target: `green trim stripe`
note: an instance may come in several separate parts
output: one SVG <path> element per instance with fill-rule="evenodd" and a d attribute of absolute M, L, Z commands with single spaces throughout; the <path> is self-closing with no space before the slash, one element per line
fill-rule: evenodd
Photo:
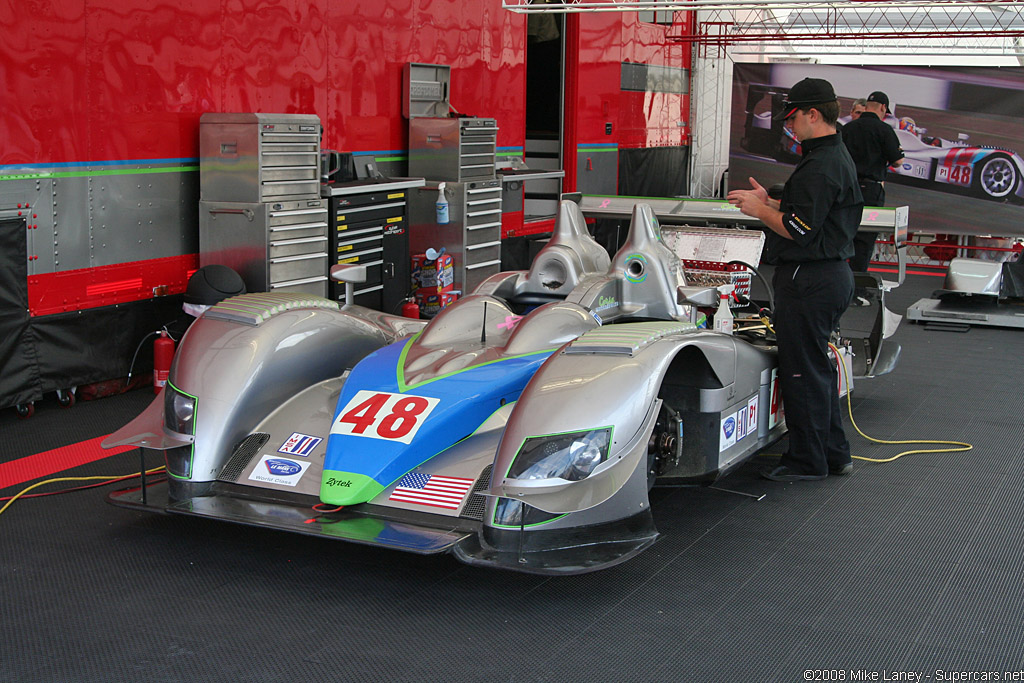
<path fill-rule="evenodd" d="M 197 165 L 183 166 L 152 168 L 118 169 L 83 171 L 48 172 L 0 175 L 0 181 L 35 179 L 106 176 L 148 174 L 155 174 L 185 172 L 192 172 L 200 170 L 198 164 Z"/>
<path fill-rule="evenodd" d="M 702 200 L 677 197 L 643 196 L 623 195 L 583 194 L 584 197 L 604 198 L 615 199 L 661 199 L 675 201 L 679 202 L 684 201 L 707 201 L 719 204 L 727 204 L 727 202 L 723 202 L 720 200 Z"/>
<path fill-rule="evenodd" d="M 495 519 L 497 515 L 497 506 L 495 506 L 495 512 L 492 518 L 491 526 L 496 528 L 505 529 L 531 528 L 540 526 L 551 523 L 566 517 L 570 513 L 566 513 L 556 516 L 551 519 L 524 525 L 507 525 L 497 523 Z M 525 504 L 517 499 L 507 499 L 522 506 Z M 525 515 L 525 510 L 521 510 L 521 514 Z"/>
<path fill-rule="evenodd" d="M 199 398 L 173 385 L 168 377 L 164 391 L 169 387 L 181 394 L 193 399 L 194 403 L 193 409 L 192 432 L 193 441 L 190 445 L 189 470 L 188 475 L 184 477 L 173 473 L 169 470 L 165 470 L 167 474 L 175 479 L 184 480 L 190 480 L 194 469 L 195 447 L 195 434 L 198 421 L 198 408 Z M 161 392 L 160 400 L 165 400 L 164 396 Z"/>

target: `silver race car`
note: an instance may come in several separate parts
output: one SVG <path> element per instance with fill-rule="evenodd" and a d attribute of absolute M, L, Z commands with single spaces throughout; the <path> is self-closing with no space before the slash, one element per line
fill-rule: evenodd
<path fill-rule="evenodd" d="M 713 287 L 687 287 L 679 259 L 662 241 L 658 222 L 647 204 L 636 205 L 625 246 L 612 258 L 588 235 L 578 205 L 563 201 L 552 238 L 527 271 L 499 273 L 426 323 L 304 295 L 248 294 L 221 301 L 196 320 L 179 346 L 165 390 L 143 414 L 104 441 L 107 447 L 128 444 L 165 451 L 167 480 L 110 495 L 115 504 L 226 520 L 420 553 L 450 552 L 466 563 L 542 573 L 582 573 L 619 563 L 651 545 L 657 537 L 647 494 L 658 479 L 681 483 L 710 483 L 782 436 L 787 428 L 775 392 L 777 357 L 771 342 L 701 329 L 704 309 L 718 304 L 719 292 Z M 357 279 L 336 265 L 336 279 Z"/>

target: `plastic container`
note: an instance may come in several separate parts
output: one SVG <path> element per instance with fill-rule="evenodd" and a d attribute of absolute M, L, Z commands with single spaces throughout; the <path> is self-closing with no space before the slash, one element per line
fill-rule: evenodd
<path fill-rule="evenodd" d="M 734 327 L 734 318 L 730 306 L 730 300 L 734 285 L 722 285 L 717 288 L 720 296 L 720 303 L 714 317 L 714 330 L 720 332 L 732 335 Z"/>
<path fill-rule="evenodd" d="M 439 193 L 436 205 L 436 224 L 448 224 L 450 220 L 449 215 L 449 204 L 445 195 L 446 182 L 441 182 L 438 187 Z"/>

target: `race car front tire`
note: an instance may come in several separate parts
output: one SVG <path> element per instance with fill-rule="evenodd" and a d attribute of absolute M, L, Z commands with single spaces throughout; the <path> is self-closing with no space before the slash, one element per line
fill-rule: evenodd
<path fill-rule="evenodd" d="M 1011 158 L 1007 154 L 997 152 L 985 157 L 978 163 L 973 182 L 973 190 L 976 195 L 982 198 L 1000 200 L 1012 197 L 1021 179 L 1018 169 Z"/>

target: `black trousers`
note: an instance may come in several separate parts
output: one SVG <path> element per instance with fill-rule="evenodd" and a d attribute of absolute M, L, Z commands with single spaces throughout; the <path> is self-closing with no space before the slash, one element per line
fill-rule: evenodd
<path fill-rule="evenodd" d="M 849 259 L 850 269 L 854 272 L 867 272 L 873 253 L 878 232 L 865 232 L 859 231 L 854 238 L 854 256 Z M 884 185 L 873 181 L 862 181 L 860 185 L 866 206 L 884 206 L 885 198 Z"/>
<path fill-rule="evenodd" d="M 853 275 L 847 263 L 838 260 L 776 266 L 773 281 L 775 303 L 774 326 L 778 343 L 779 381 L 789 435 L 789 450 L 779 462 L 802 474 L 827 474 L 830 466 L 835 469 L 850 462 L 850 449 L 842 423 L 842 404 L 838 394 L 838 368 L 828 354 L 829 337 L 852 300 L 853 292 Z"/>

